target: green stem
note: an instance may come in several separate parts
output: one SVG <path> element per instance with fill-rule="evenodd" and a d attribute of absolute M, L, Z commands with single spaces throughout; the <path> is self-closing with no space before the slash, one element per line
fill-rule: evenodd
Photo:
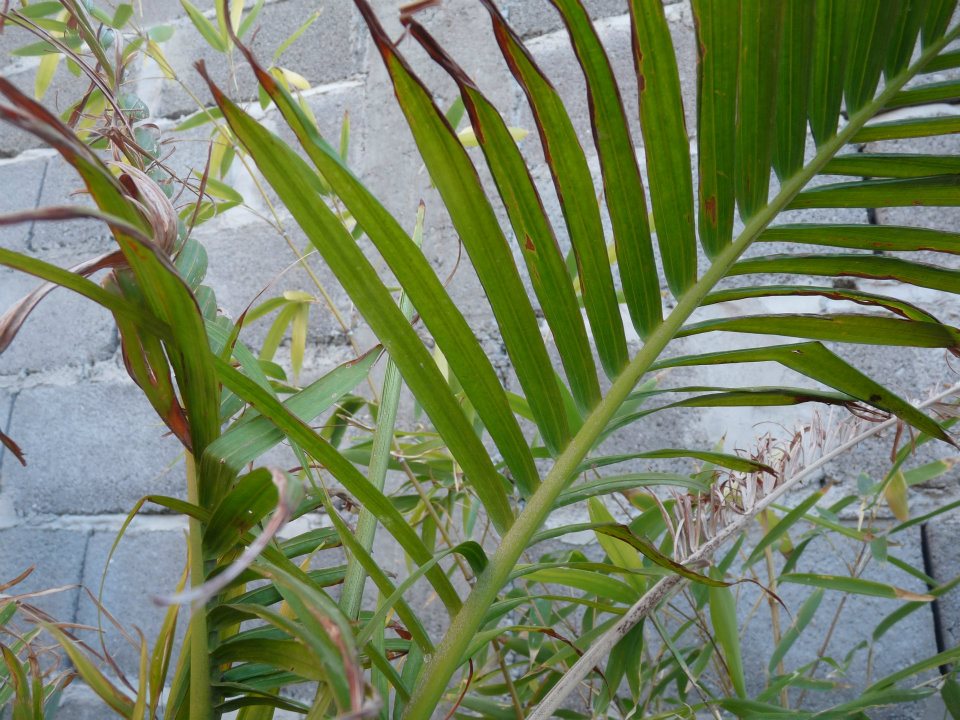
<path fill-rule="evenodd" d="M 403 382 L 398 368 L 392 359 L 388 359 L 381 395 L 381 400 L 372 445 L 368 481 L 379 490 L 383 490 L 392 447 L 400 394 Z M 364 586 L 367 575 L 357 557 L 352 557 L 348 564 L 340 602 L 340 606 L 346 616 L 354 620 L 358 619 Z M 361 509 L 355 534 L 358 541 L 364 550 L 369 553 L 372 549 L 378 522 L 376 515 L 365 507 Z M 412 240 L 419 247 L 422 242 L 422 234 L 425 206 L 421 201 L 418 211 L 416 224 Z M 400 310 L 409 321 L 413 317 L 414 307 L 404 292 L 400 297 Z"/>
<path fill-rule="evenodd" d="M 193 720 L 208 720 L 214 717 L 211 690 L 210 648 L 205 604 L 194 608 L 190 626 L 190 672 L 189 717 Z M 202 523 L 193 517 L 189 519 L 189 529 L 190 581 L 193 588 L 202 585 L 205 579 L 205 572 L 202 541 Z M 187 451 L 185 460 L 189 502 L 195 505 L 199 504 L 199 488 L 194 457 Z"/>
<path fill-rule="evenodd" d="M 776 197 L 748 221 L 739 237 L 719 253 L 703 276 L 679 299 L 675 308 L 651 334 L 641 349 L 612 385 L 608 393 L 585 420 L 583 426 L 558 458 L 542 484 L 504 536 L 497 550 L 433 655 L 420 673 L 419 682 L 403 717 L 415 720 L 428 720 L 492 605 L 528 543 L 552 511 L 556 499 L 574 476 L 577 469 L 618 409 L 690 316 L 741 255 L 806 185 L 855 135 L 866 123 L 882 110 L 903 85 L 960 33 L 960 26 L 926 49 L 911 67 L 889 80 L 882 93 L 852 116 L 838 134 L 820 146 L 812 161 L 784 183 Z"/>

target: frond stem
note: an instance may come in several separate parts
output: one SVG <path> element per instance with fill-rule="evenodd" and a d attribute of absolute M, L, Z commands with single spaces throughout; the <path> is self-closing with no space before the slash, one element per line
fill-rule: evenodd
<path fill-rule="evenodd" d="M 678 301 L 673 311 L 652 331 L 644 345 L 613 383 L 608 393 L 585 420 L 583 426 L 560 455 L 541 485 L 503 537 L 501 543 L 436 650 L 420 674 L 420 680 L 403 717 L 414 720 L 427 720 L 438 704 L 453 674 L 465 659 L 464 655 L 493 603 L 528 543 L 552 511 L 557 498 L 575 475 L 577 469 L 618 409 L 707 295 L 762 232 L 868 121 L 874 118 L 903 86 L 960 33 L 959 25 L 922 52 L 916 62 L 888 82 L 881 93 L 850 117 L 848 123 L 833 137 L 821 145 L 811 162 L 783 183 L 777 196 L 748 221 L 740 235 L 720 252 L 704 274 Z M 595 644 L 541 703 L 529 719 L 545 720 L 611 646 L 604 647 L 600 653 L 592 653 Z M 655 585 L 637 604 L 645 603 L 643 616 L 683 579 L 679 576 L 669 576 Z M 621 638 L 632 613 L 628 613 L 607 634 Z M 702 546 L 701 552 L 714 549 L 719 543 L 711 541 Z M 757 505 L 766 507 L 766 499 L 780 496 L 774 492 Z M 713 539 L 731 537 L 724 531 Z M 572 685 L 563 681 L 576 678 Z"/>

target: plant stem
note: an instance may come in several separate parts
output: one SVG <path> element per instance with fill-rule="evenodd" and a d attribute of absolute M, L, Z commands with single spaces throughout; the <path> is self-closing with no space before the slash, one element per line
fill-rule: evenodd
<path fill-rule="evenodd" d="M 578 467 L 621 405 L 714 286 L 727 275 L 731 267 L 741 255 L 807 184 L 856 134 L 866 123 L 880 112 L 903 85 L 960 33 L 959 25 L 925 50 L 914 64 L 889 81 L 882 92 L 849 119 L 848 123 L 833 137 L 821 145 L 811 162 L 783 183 L 776 197 L 748 221 L 739 237 L 721 251 L 701 278 L 679 298 L 676 307 L 650 335 L 638 353 L 612 384 L 610 390 L 585 420 L 581 430 L 573 437 L 527 505 L 503 537 L 501 543 L 432 657 L 425 665 L 403 718 L 428 720 L 486 615 L 528 543 L 552 511 L 556 499 L 574 476 Z M 659 582 L 637 604 L 650 597 L 655 606 L 683 577 L 675 574 Z M 566 695 L 561 695 L 555 705 L 547 702 L 560 687 L 559 683 L 529 718 L 547 718 Z M 629 616 L 625 616 L 614 628 L 619 628 Z M 588 655 L 589 650 L 576 665 L 580 665 Z M 594 657 L 586 672 L 598 658 Z"/>
<path fill-rule="evenodd" d="M 205 603 L 192 607 L 192 615 L 190 627 L 190 672 L 189 717 L 193 720 L 207 720 L 213 717 L 211 689 L 211 681 L 210 652 Z M 204 584 L 205 572 L 202 542 L 202 525 L 199 520 L 191 517 L 189 521 L 189 541 L 190 575 L 191 586 L 195 588 Z M 188 497 L 190 503 L 199 505 L 199 488 L 195 460 L 192 454 L 187 452 L 185 457 Z"/>
<path fill-rule="evenodd" d="M 403 382 L 398 368 L 392 359 L 388 358 L 381 395 L 381 401 L 372 443 L 371 458 L 368 473 L 368 481 L 379 490 L 383 490 L 392 447 L 400 394 Z M 345 577 L 340 606 L 346 616 L 354 620 L 358 618 L 365 582 L 367 575 L 358 559 L 354 557 L 349 561 Z M 364 550 L 369 553 L 372 549 L 378 522 L 376 515 L 364 506 L 360 513 L 355 535 Z M 425 208 L 422 201 L 418 209 L 417 221 L 412 240 L 419 247 L 422 242 L 422 232 Z M 406 293 L 400 295 L 400 310 L 409 321 L 413 316 L 414 308 Z"/>

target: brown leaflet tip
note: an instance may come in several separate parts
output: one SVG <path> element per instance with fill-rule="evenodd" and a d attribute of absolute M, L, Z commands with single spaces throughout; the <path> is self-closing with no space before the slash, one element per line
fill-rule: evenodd
<path fill-rule="evenodd" d="M 25 459 L 25 455 L 19 446 L 7 435 L 0 430 L 0 443 L 9 450 L 24 468 L 27 464 Z"/>

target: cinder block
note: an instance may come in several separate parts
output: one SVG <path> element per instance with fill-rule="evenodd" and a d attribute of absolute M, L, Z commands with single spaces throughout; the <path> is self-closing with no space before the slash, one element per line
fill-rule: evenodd
<path fill-rule="evenodd" d="M 933 577 L 940 583 L 950 582 L 960 575 L 960 549 L 956 540 L 960 524 L 960 513 L 954 510 L 929 521 L 926 525 L 928 549 Z M 960 641 L 960 593 L 955 588 L 937 600 L 943 637 L 946 647 L 955 647 Z"/>
<path fill-rule="evenodd" d="M 117 249 L 108 227 L 102 222 L 84 219 L 78 220 L 35 223 L 29 236 L 29 250 L 49 260 L 71 265 Z M 42 185 L 38 198 L 34 203 L 40 207 L 59 205 L 89 205 L 93 204 L 79 175 L 61 156 L 57 155 L 50 158 L 45 172 L 42 176 Z"/>
<path fill-rule="evenodd" d="M 353 22 L 354 12 L 352 3 L 328 1 L 320 5 L 309 0 L 281 0 L 265 6 L 251 32 L 252 48 L 263 63 L 275 63 L 298 73 L 315 85 L 341 80 L 360 72 L 362 68 L 354 44 Z M 205 60 L 212 79 L 236 97 L 248 99 L 256 96 L 256 86 L 252 72 L 241 59 L 236 62 L 236 75 L 231 78 L 225 56 L 212 49 L 187 19 L 180 19 L 173 37 L 164 44 L 164 53 L 178 76 L 194 89 L 203 88 L 203 82 L 193 67 L 196 60 Z M 165 82 L 159 99 L 150 107 L 155 117 L 171 117 L 196 111 L 196 103 L 173 82 Z M 276 61 L 272 60 L 273 53 L 312 13 L 319 10 L 323 14 Z M 199 96 L 206 99 L 210 94 L 204 89 Z"/>
<path fill-rule="evenodd" d="M 86 81 L 71 74 L 66 68 L 65 62 L 60 61 L 42 101 L 43 105 L 58 115 L 62 113 L 81 98 L 87 87 Z M 43 147 L 45 143 L 32 135 L 3 122 L 0 126 L 0 157 L 10 157 L 31 148 Z M 6 79 L 13 83 L 20 91 L 33 99 L 36 73 L 39 58 L 26 58 L 21 62 L 10 66 L 4 72 Z"/>
<path fill-rule="evenodd" d="M 70 291 L 60 288 L 44 298 L 27 319 L 14 341 L 0 356 L 0 375 L 12 375 L 50 370 L 69 365 L 80 365 L 108 359 L 112 356 L 117 346 L 115 327 L 112 315 L 95 303 Z M 0 315 L 43 282 L 34 277 L 6 268 L 0 268 Z"/>
<path fill-rule="evenodd" d="M 206 246 L 209 257 L 209 269 L 206 281 L 216 292 L 219 307 L 235 320 L 253 302 L 257 305 L 269 298 L 278 296 L 289 289 L 308 292 L 319 300 L 311 309 L 309 340 L 326 343 L 335 338 L 342 338 L 344 331 L 324 301 L 314 278 L 319 281 L 350 329 L 356 320 L 350 301 L 329 269 L 314 255 L 306 260 L 313 277 L 297 263 L 297 255 L 275 231 L 258 222 L 245 224 L 228 232 L 206 227 L 197 232 L 197 238 Z M 275 317 L 272 313 L 245 326 L 243 338 L 258 349 Z M 293 221 L 286 220 L 286 229 L 298 253 L 314 249 Z M 265 289 L 258 299 L 256 294 Z"/>
<path fill-rule="evenodd" d="M 142 631 L 150 648 L 154 647 L 166 610 L 155 603 L 153 598 L 173 593 L 186 565 L 186 544 L 184 532 L 178 529 L 163 530 L 138 528 L 136 520 L 121 540 L 108 565 L 107 558 L 116 537 L 115 531 L 96 531 L 91 538 L 84 570 L 83 584 L 96 594 L 106 569 L 106 577 L 102 599 L 103 608 L 113 615 L 134 639 L 138 639 L 135 628 Z M 134 677 L 138 674 L 139 648 L 134 648 L 107 619 L 102 618 L 106 648 L 123 671 Z M 88 596 L 84 595 L 78 606 L 78 623 L 98 627 L 98 607 Z M 183 635 L 189 619 L 189 607 L 181 609 L 175 648 L 181 648 Z M 170 667 L 175 668 L 177 651 Z"/>
<path fill-rule="evenodd" d="M 28 578 L 5 592 L 10 595 L 15 595 L 64 588 L 62 591 L 24 601 L 46 612 L 57 622 L 75 622 L 75 613 L 78 596 L 77 586 L 82 582 L 82 571 L 89 534 L 86 530 L 40 528 L 27 525 L 21 525 L 0 530 L 0 547 L 4 548 L 0 556 L 0 584 L 11 581 L 33 565 L 34 570 Z"/>
<path fill-rule="evenodd" d="M 28 467 L 14 465 L 4 468 L 5 481 L 20 515 L 126 513 L 139 498 L 149 493 L 183 496 L 184 482 L 179 458 L 181 449 L 133 383 L 94 383 L 81 381 L 67 386 L 39 386 L 23 390 L 18 397 L 10 430 L 27 455 Z"/>
<path fill-rule="evenodd" d="M 38 204 L 47 169 L 48 157 L 44 154 L 31 153 L 14 159 L 0 161 L 0 185 L 4 194 L 3 208 L 5 212 L 28 210 L 35 208 Z M 23 253 L 27 251 L 30 245 L 31 230 L 36 226 L 30 223 L 20 223 L 15 225 L 0 225 L 0 247 Z M 2 135 L 7 131 L 8 127 L 4 127 Z"/>
<path fill-rule="evenodd" d="M 180 3 L 167 0 L 144 0 L 135 6 L 138 20 L 143 26 L 147 27 L 162 23 L 167 23 L 187 19 L 187 15 Z M 193 5 L 204 12 L 213 10 L 215 6 L 215 0 L 191 0 Z M 247 1 L 245 5 L 251 5 Z"/>
<path fill-rule="evenodd" d="M 534 36 L 562 28 L 562 21 L 556 10 L 549 4 L 548 0 L 507 0 L 500 5 L 514 29 L 523 37 Z M 626 4 L 621 0 L 587 0 L 586 5 L 588 11 L 594 20 L 625 13 L 627 9 Z M 672 4 L 681 0 L 664 0 L 665 5 Z"/>
<path fill-rule="evenodd" d="M 115 329 L 111 315 L 91 301 L 59 288 L 42 301 L 27 320 L 15 341 L 0 357 L 0 375 L 51 369 L 64 365 L 85 363 L 110 358 L 115 348 Z M 34 222 L 0 228 L 0 238 L 4 246 L 63 267 L 69 267 L 113 249 L 113 242 L 104 224 L 86 220 L 64 222 Z M 31 156 L 0 165 L 0 176 L 8 175 L 11 198 L 8 206 L 11 211 L 88 202 L 85 197 L 72 194 L 81 185 L 78 176 L 60 157 Z M 0 269 L 0 313 L 42 284 L 40 279 L 4 267 Z"/>

